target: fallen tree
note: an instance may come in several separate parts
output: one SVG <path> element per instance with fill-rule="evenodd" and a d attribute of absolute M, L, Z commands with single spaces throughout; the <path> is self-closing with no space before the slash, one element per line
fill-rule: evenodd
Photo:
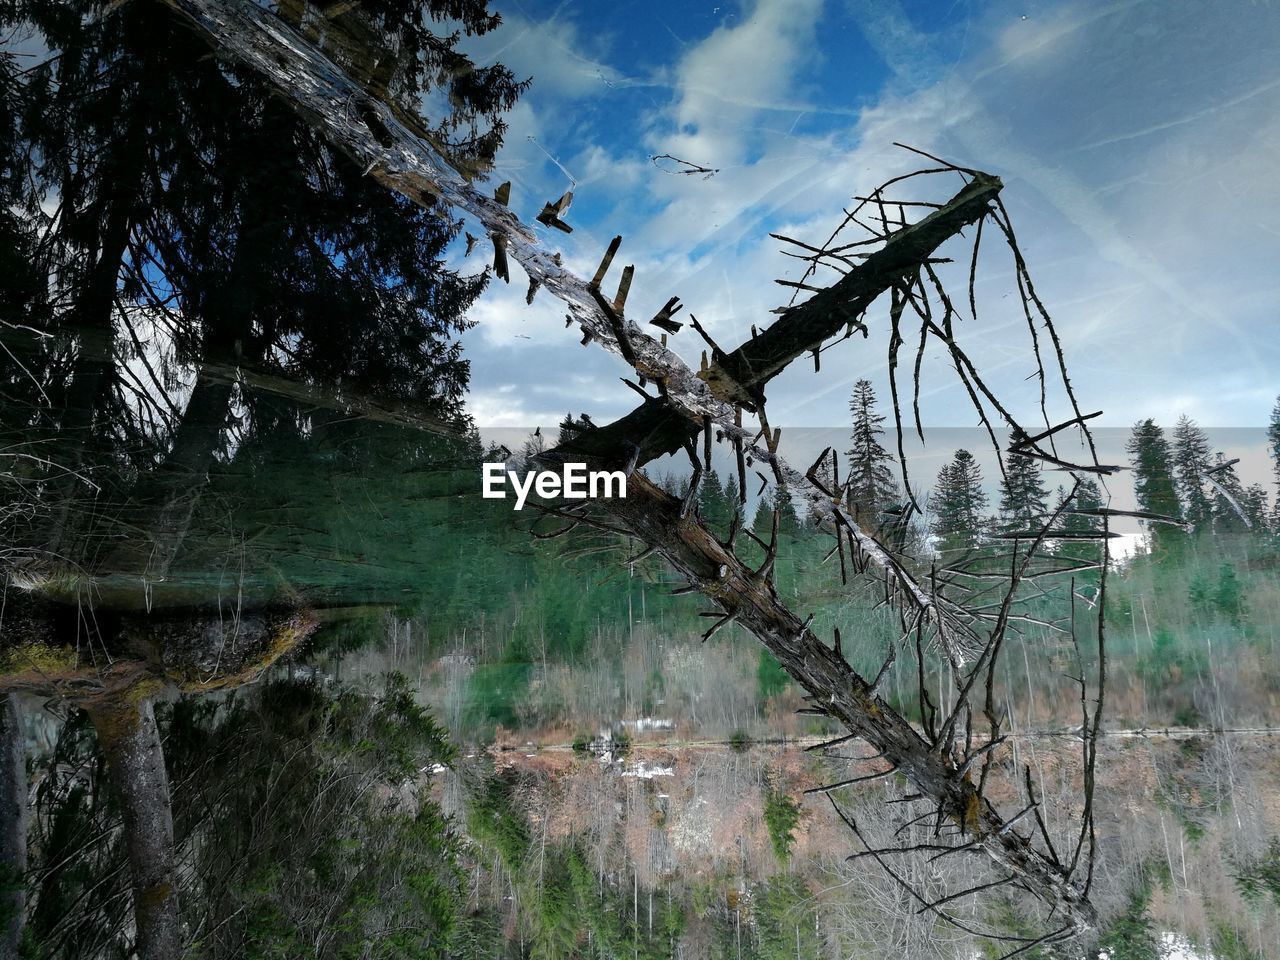
<path fill-rule="evenodd" d="M 314 40 L 259 6 L 216 0 L 164 0 L 203 33 L 214 50 L 258 71 L 276 85 L 281 96 L 383 185 L 422 205 L 445 201 L 475 218 L 493 243 L 496 273 L 507 280 L 511 258 L 528 274 L 530 301 L 541 289 L 563 301 L 584 339 L 622 357 L 635 371 L 644 401 L 634 412 L 603 428 L 581 430 L 549 458 L 584 460 L 601 469 L 624 469 L 631 477 L 627 499 L 546 509 L 549 515 L 639 540 L 664 558 L 717 606 L 708 636 L 734 620 L 755 634 L 811 696 L 813 711 L 831 716 L 873 746 L 889 767 L 846 784 L 900 773 L 908 785 L 902 801 L 926 803 L 936 839 L 949 823 L 955 844 L 898 844 L 892 853 L 986 852 L 998 872 L 991 883 L 930 899 L 913 890 L 924 908 L 961 925 L 942 905 L 1005 884 L 1028 891 L 1045 904 L 1043 934 L 993 937 L 1015 942 L 1014 954 L 1085 931 L 1098 923 L 1088 896 L 1096 847 L 1092 815 L 1092 772 L 1102 709 L 1106 661 L 1100 622 L 1095 696 L 1088 697 L 1083 655 L 1079 657 L 1085 785 L 1079 808 L 1080 831 L 1071 851 L 1058 851 L 1045 825 L 1028 771 L 1024 808 L 1003 816 L 984 792 L 1004 739 L 991 690 L 1020 585 L 1101 566 L 1104 591 L 1106 562 L 1065 567 L 1042 564 L 1039 548 L 1064 532 L 1054 526 L 1071 507 L 1070 497 L 1038 528 L 1011 538 L 1005 573 L 993 577 L 964 561 L 929 570 L 850 516 L 836 470 L 823 458 L 802 473 L 780 455 L 780 431 L 767 421 L 765 387 L 787 365 L 809 353 L 818 365 L 823 351 L 865 328 L 867 310 L 889 295 L 889 371 L 899 436 L 903 425 L 897 371 L 906 316 L 920 321 L 912 403 L 918 432 L 920 361 L 928 341 L 943 345 L 993 442 L 996 422 L 1014 433 L 1007 455 L 1033 457 L 1079 474 L 1112 472 L 1098 461 L 1070 384 L 1056 332 L 1031 282 L 993 176 L 942 162 L 916 175 L 960 175 L 961 189 L 918 222 L 907 223 L 908 202 L 888 199 L 893 180 L 871 192 L 822 246 L 790 241 L 810 264 L 804 283 L 790 285 L 813 295 L 782 309 L 776 322 L 734 350 L 724 351 L 692 320 L 707 347 L 697 372 L 625 313 L 634 270 L 626 267 L 612 298 L 601 291 L 622 239 L 616 237 L 590 280 L 574 275 L 511 210 L 509 184 L 486 196 L 379 85 L 339 67 Z M 922 722 L 919 728 L 876 695 L 876 682 L 853 671 L 836 643 L 829 645 L 779 599 L 771 579 L 778 537 L 758 542 L 766 560 L 753 570 L 736 552 L 736 529 L 722 542 L 690 510 L 715 442 L 732 446 L 745 499 L 747 468 L 759 463 L 770 472 L 760 480 L 782 486 L 833 536 L 843 572 L 876 577 L 901 617 L 903 649 L 913 644 L 921 665 Z M 1011 252 L 1041 388 L 1042 431 L 1025 428 L 986 383 L 956 337 L 954 322 L 961 314 L 935 269 L 938 248 L 976 223 L 968 288 L 970 313 L 977 314 L 973 289 L 983 228 L 998 230 Z M 682 451 L 689 455 L 694 477 L 684 501 L 663 493 L 636 470 L 658 456 Z M 944 703 L 932 703 L 923 681 L 923 660 L 936 644 L 955 671 L 955 684 Z M 1091 457 L 1075 463 L 1058 452 L 1054 441 L 1066 430 L 1079 432 Z M 1051 378 L 1074 413 L 1066 422 L 1051 423 L 1046 396 Z M 651 323 L 672 334 L 680 301 L 673 296 Z M 562 226 L 568 196 L 544 206 L 541 222 Z M 807 282 L 819 267 L 832 267 L 844 276 L 825 288 Z M 841 230 L 857 226 L 870 236 L 851 245 L 840 241 Z M 974 742 L 979 715 L 988 727 L 980 745 Z M 979 590 L 960 585 L 985 578 L 998 581 Z M 870 854 L 896 877 L 883 849 Z"/>

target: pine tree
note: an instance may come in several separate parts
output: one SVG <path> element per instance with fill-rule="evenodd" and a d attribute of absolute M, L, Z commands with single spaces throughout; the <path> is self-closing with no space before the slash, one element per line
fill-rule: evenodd
<path fill-rule="evenodd" d="M 892 457 L 879 441 L 884 434 L 883 423 L 886 417 L 875 412 L 876 399 L 873 387 L 869 380 L 861 379 L 855 383 L 850 404 L 852 419 L 852 445 L 847 454 L 850 509 L 859 520 L 878 527 L 883 509 L 898 499 L 898 489 L 890 465 Z"/>
<path fill-rule="evenodd" d="M 1103 506 L 1101 491 L 1098 483 L 1089 477 L 1080 482 L 1074 502 L 1069 505 L 1069 511 L 1097 510 Z M 1073 541 L 1068 540 L 1061 545 L 1060 554 L 1065 557 L 1094 562 L 1100 562 L 1102 555 L 1101 543 L 1089 540 Z M 1066 512 L 1061 526 L 1067 531 L 1075 533 L 1099 532 L 1103 529 L 1102 517 L 1078 512 Z M 1067 495 L 1067 490 L 1060 486 L 1055 497 L 1055 504 L 1060 507 Z"/>
<path fill-rule="evenodd" d="M 1133 466 L 1136 501 L 1140 510 L 1173 517 L 1181 516 L 1181 507 L 1175 488 L 1169 445 L 1162 430 L 1151 418 L 1136 423 L 1126 446 Z M 1150 524 L 1152 548 L 1159 552 L 1175 547 L 1183 542 L 1180 529 L 1170 524 L 1156 522 Z"/>
<path fill-rule="evenodd" d="M 772 516 L 776 509 L 779 514 L 778 529 L 780 534 L 795 540 L 802 535 L 801 525 L 790 494 L 786 487 L 770 484 L 758 500 L 751 527 L 753 533 L 767 544 L 770 538 L 773 523 Z"/>
<path fill-rule="evenodd" d="M 726 533 L 732 514 L 729 502 L 718 475 L 714 469 L 708 469 L 702 474 L 699 491 L 699 515 L 711 529 L 722 534 Z"/>
<path fill-rule="evenodd" d="M 1274 462 L 1273 467 L 1277 491 L 1275 508 L 1276 512 L 1275 520 L 1277 528 L 1280 529 L 1280 397 L 1278 397 L 1272 411 L 1268 428 L 1268 436 L 1269 452 Z"/>
<path fill-rule="evenodd" d="M 769 543 L 772 527 L 772 516 L 776 503 L 775 493 L 776 487 L 770 484 L 758 499 L 751 526 L 752 532 L 765 543 Z"/>
<path fill-rule="evenodd" d="M 1248 529 L 1241 515 L 1241 510 L 1252 524 L 1254 518 L 1250 517 L 1246 504 L 1246 494 L 1242 483 L 1234 466 L 1225 466 L 1228 460 L 1223 452 L 1217 452 L 1211 469 L 1213 478 L 1217 485 L 1211 503 L 1211 516 L 1215 533 L 1220 535 L 1241 533 Z"/>
<path fill-rule="evenodd" d="M 961 449 L 956 452 L 954 459 L 939 472 L 930 506 L 933 517 L 931 532 L 940 539 L 943 550 L 969 548 L 977 545 L 980 541 L 988 499 L 982 487 L 982 475 L 978 464 L 967 450 Z"/>
<path fill-rule="evenodd" d="M 804 534 L 795 506 L 793 499 L 788 488 L 783 485 L 778 487 L 775 503 L 780 512 L 779 523 L 779 532 L 789 537 L 798 538 Z"/>
<path fill-rule="evenodd" d="M 1069 509 L 1073 511 L 1094 510 L 1099 509 L 1103 506 L 1101 491 L 1097 482 L 1089 477 L 1080 482 L 1075 500 Z M 1102 518 L 1085 513 L 1068 512 L 1064 520 L 1063 525 L 1065 529 L 1074 531 L 1099 530 L 1102 526 Z M 1060 505 L 1066 496 L 1066 490 L 1062 487 L 1058 487 L 1057 503 Z"/>
<path fill-rule="evenodd" d="M 1268 507 L 1268 499 L 1265 487 L 1259 483 L 1254 483 L 1244 489 L 1240 502 L 1245 512 L 1252 524 L 1255 532 L 1263 532 L 1271 525 Z"/>
<path fill-rule="evenodd" d="M 731 523 L 735 519 L 740 527 L 744 517 L 741 499 L 741 493 L 736 474 L 731 473 L 725 485 L 725 498 Z"/>
<path fill-rule="evenodd" d="M 1205 491 L 1205 485 L 1202 475 L 1209 467 L 1210 447 L 1206 433 L 1192 420 L 1184 415 L 1178 421 L 1173 431 L 1172 458 L 1177 492 L 1183 511 L 1183 517 L 1199 529 L 1212 518 L 1212 503 Z"/>
<path fill-rule="evenodd" d="M 52 304 L 50 354 L 37 362 L 60 367 L 51 399 L 67 468 L 83 458 L 86 437 L 117 446 L 147 467 L 164 455 L 188 471 L 206 466 L 239 404 L 251 427 L 290 429 L 296 416 L 246 390 L 234 398 L 231 384 L 203 377 L 171 430 L 148 430 L 121 365 L 110 363 L 115 339 L 128 350 L 132 334 L 148 340 L 146 322 L 160 322 L 173 349 L 161 380 L 180 364 L 248 367 L 270 376 L 377 391 L 381 398 L 411 401 L 444 418 L 460 419 L 468 369 L 457 343 L 467 308 L 484 287 L 485 275 L 466 277 L 446 268 L 442 254 L 461 226 L 444 206 L 426 211 L 388 192 L 287 107 L 255 73 L 212 57 L 203 41 L 162 4 L 126 4 L 107 13 L 101 0 L 17 0 L 0 8 L 0 31 L 35 33 L 53 54 L 24 74 L 17 148 L 25 165 L 23 214 L 46 227 L 41 263 Z M 430 92 L 448 106 L 432 132 L 458 163 L 480 172 L 490 163 L 504 129 L 501 117 L 525 88 L 503 66 L 475 67 L 457 47 L 461 32 L 431 29 L 448 18 L 469 33 L 485 33 L 498 22 L 477 0 L 366 4 L 319 13 L 300 0 L 289 7 L 309 21 L 333 20 L 322 41 L 328 52 L 393 99 L 405 121 L 426 128 L 415 107 Z M 54 354 L 70 336 L 92 346 L 71 358 Z M 57 218 L 41 212 L 56 203 Z"/>
<path fill-rule="evenodd" d="M 1043 484 L 1040 463 L 1035 458 L 1013 455 L 1008 458 L 1000 487 L 1000 519 L 1002 527 L 1009 532 L 1029 531 L 1036 528 L 1047 510 L 1048 492 Z"/>

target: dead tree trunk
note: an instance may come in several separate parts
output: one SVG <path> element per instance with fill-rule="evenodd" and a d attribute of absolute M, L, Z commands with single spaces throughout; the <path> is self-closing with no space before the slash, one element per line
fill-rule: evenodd
<path fill-rule="evenodd" d="M 133 893 L 136 947 L 139 960 L 177 960 L 182 954 L 182 933 L 179 919 L 174 850 L 174 831 L 169 788 L 162 745 L 151 699 L 135 689 L 116 699 L 87 708 L 120 796 Z"/>
<path fill-rule="evenodd" d="M 17 694 L 9 693 L 0 705 L 0 881 L 10 886 L 0 894 L 3 898 L 0 913 L 5 921 L 0 933 L 0 960 L 17 957 L 25 919 L 25 874 L 27 863 L 27 822 L 28 790 L 25 763 L 24 736 Z"/>
<path fill-rule="evenodd" d="M 607 528 L 639 537 L 720 607 L 719 625 L 734 619 L 756 635 L 811 695 L 815 708 L 837 719 L 877 748 L 949 820 L 1010 875 L 1004 880 L 1029 890 L 1046 902 L 1062 927 L 1021 949 L 1096 925 L 1085 885 L 1074 882 L 1075 857 L 1065 866 L 1048 845 L 1043 853 L 1013 828 L 1032 806 L 1006 821 L 986 799 L 969 766 L 978 753 L 959 757 L 951 745 L 954 726 L 984 663 L 990 672 L 1008 618 L 1007 601 L 997 615 L 950 600 L 847 514 L 841 492 L 785 464 L 765 414 L 764 386 L 789 363 L 808 352 L 817 359 L 826 341 L 853 333 L 870 304 L 887 292 L 893 296 L 890 374 L 896 365 L 899 320 L 908 306 L 920 314 L 922 332 L 946 346 L 976 407 L 987 402 L 1023 441 L 1019 454 L 1044 457 L 1035 444 L 1069 425 L 1063 424 L 1031 438 L 987 389 L 952 335 L 953 306 L 932 272 L 935 250 L 969 224 L 994 221 L 1014 249 L 1020 293 L 1034 338 L 1032 304 L 1041 311 L 1007 222 L 993 211 L 1002 185 L 997 178 L 969 169 L 964 187 L 920 222 L 910 225 L 881 213 L 880 247 L 847 271 L 847 276 L 802 304 L 787 308 L 772 327 L 726 354 L 695 324 L 711 351 L 698 372 L 624 314 L 632 273 L 628 267 L 612 300 L 600 290 L 621 238 L 615 239 L 591 282 L 572 274 L 508 208 L 509 186 L 484 197 L 431 141 L 401 121 L 400 111 L 338 67 L 303 37 L 257 5 L 214 0 L 165 0 L 204 32 L 214 49 L 259 71 L 302 114 L 378 181 L 426 208 L 444 201 L 478 218 L 498 249 L 526 269 L 530 298 L 542 288 L 563 301 L 584 337 L 625 358 L 641 380 L 655 383 L 660 394 L 609 427 L 583 431 L 559 453 L 631 474 L 626 497 L 600 505 L 622 523 Z M 745 459 L 760 463 L 809 513 L 835 529 L 839 550 L 852 549 L 855 569 L 872 566 L 882 570 L 886 595 L 916 628 L 927 626 L 956 668 L 976 662 L 938 736 L 924 737 L 777 597 L 768 567 L 752 571 L 676 500 L 633 471 L 655 456 L 684 449 L 700 471 L 693 444 L 702 433 L 707 455 L 714 437 L 732 444 L 742 473 Z M 946 315 L 931 316 L 926 289 L 935 286 Z M 654 322 L 665 330 L 680 326 L 670 322 L 674 298 Z M 743 424 L 744 409 L 759 418 L 759 430 Z M 582 512 L 552 511 L 582 523 Z M 1062 383 L 1074 403 L 1064 369 Z"/>
<path fill-rule="evenodd" d="M 659 385 L 665 403 L 638 411 L 648 422 L 636 425 L 624 418 L 614 431 L 644 429 L 646 455 L 678 451 L 691 433 L 703 428 L 705 417 L 751 459 L 770 466 L 798 502 L 818 517 L 829 514 L 832 501 L 826 490 L 781 460 L 772 433 L 742 427 L 741 408 L 756 409 L 763 421 L 763 388 L 791 359 L 857 322 L 858 313 L 883 293 L 907 282 L 941 243 L 984 215 L 1002 187 L 998 178 L 978 173 L 952 200 L 920 221 L 893 233 L 890 240 L 847 278 L 786 314 L 788 333 L 769 333 L 724 357 L 713 348 L 713 363 L 703 371 L 691 371 L 681 357 L 624 316 L 628 272 L 612 304 L 601 296 L 600 285 L 622 238 L 617 238 L 590 283 L 569 271 L 506 206 L 508 190 L 498 189 L 499 200 L 482 195 L 436 146 L 398 119 L 401 111 L 374 96 L 295 31 L 256 4 L 231 4 L 223 0 L 164 0 L 203 31 L 216 51 L 249 65 L 278 87 L 287 100 L 375 179 L 419 205 L 432 209 L 440 199 L 477 218 L 502 250 L 524 268 L 530 280 L 530 298 L 541 287 L 564 302 L 585 337 L 632 363 L 638 375 Z M 864 560 L 889 572 L 905 603 L 921 608 L 933 621 L 948 655 L 957 665 L 967 657 L 964 612 L 930 595 L 893 556 L 838 510 Z M 657 450 L 651 440 L 661 434 L 668 446 Z"/>
<path fill-rule="evenodd" d="M 1096 926 L 1097 919 L 1092 905 L 1058 867 L 1009 826 L 981 793 L 969 772 L 958 772 L 948 758 L 948 749 L 931 743 L 874 691 L 873 685 L 860 675 L 779 599 L 770 578 L 747 567 L 693 516 L 681 517 L 681 502 L 637 473 L 628 483 L 627 497 L 608 502 L 610 511 L 647 544 L 655 546 L 665 559 L 731 618 L 752 632 L 769 650 L 792 677 L 810 693 L 816 708 L 839 722 L 878 751 L 921 792 L 935 800 L 947 818 L 971 836 L 997 863 L 1001 864 L 1045 902 L 1057 905 L 1064 920 L 1081 929 Z"/>

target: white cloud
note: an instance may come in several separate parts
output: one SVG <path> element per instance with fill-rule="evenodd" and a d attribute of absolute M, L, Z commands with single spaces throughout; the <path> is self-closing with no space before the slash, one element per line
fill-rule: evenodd
<path fill-rule="evenodd" d="M 601 42 L 581 31 L 573 22 L 554 15 L 550 19 L 534 22 L 518 13 L 503 12 L 503 26 L 483 37 L 468 38 L 465 48 L 480 66 L 501 62 L 520 79 L 532 77 L 539 98 L 558 97 L 579 98 L 599 93 L 603 87 L 627 80 L 618 70 L 601 59 L 606 53 Z"/>
<path fill-rule="evenodd" d="M 667 120 L 674 129 L 661 131 L 650 140 L 656 148 L 660 141 L 666 152 L 702 165 L 721 166 L 742 162 L 754 130 L 757 113 L 792 93 L 797 68 L 815 52 L 814 30 L 821 7 L 821 0 L 757 0 L 748 18 L 736 25 L 719 27 L 707 38 L 688 50 L 674 69 L 676 96 Z"/>
<path fill-rule="evenodd" d="M 637 264 L 630 313 L 643 318 L 676 293 L 726 347 L 736 345 L 787 296 L 772 280 L 797 266 L 778 255 L 770 229 L 808 240 L 824 238 L 851 195 L 923 161 L 890 145 L 897 139 L 1006 176 L 1006 195 L 1040 291 L 1055 316 L 1084 405 L 1109 409 L 1108 422 L 1125 427 L 1142 414 L 1171 421 L 1184 408 L 1207 424 L 1245 423 L 1265 417 L 1280 357 L 1262 325 L 1276 293 L 1264 270 L 1276 253 L 1280 192 L 1272 173 L 1280 141 L 1280 93 L 1273 64 L 1257 57 L 1226 92 L 1190 71 L 1178 92 L 1191 107 L 1170 109 L 1157 95 L 1182 54 L 1201 41 L 1193 27 L 1134 0 L 1101 7 L 1074 2 L 1040 5 L 1025 22 L 1002 6 L 970 18 L 967 55 L 958 63 L 940 60 L 926 36 L 891 3 L 853 3 L 866 34 L 894 70 L 896 80 L 846 125 L 829 122 L 810 133 L 782 111 L 801 110 L 823 48 L 818 4 L 760 0 L 747 16 L 673 52 L 676 61 L 645 78 L 601 70 L 617 86 L 645 84 L 672 94 L 634 122 L 643 139 L 632 148 L 582 140 L 582 128 L 563 125 L 567 101 L 591 94 L 580 70 L 532 92 L 508 142 L 525 211 L 564 187 L 564 177 L 540 150 L 544 147 L 578 180 L 579 204 L 590 203 L 600 219 L 554 240 L 577 270 L 590 274 L 611 234 L 626 237 L 620 262 Z M 1035 387 L 1024 382 L 1031 356 L 1007 258 L 988 236 L 981 295 L 987 316 L 964 332 L 984 370 L 996 374 L 1027 420 L 1035 414 Z M 770 390 L 774 419 L 791 425 L 839 423 L 850 382 L 870 374 L 884 392 L 883 310 L 871 343 L 856 340 L 823 357 L 823 372 L 789 371 Z M 478 308 L 484 346 L 508 354 L 516 344 L 563 351 L 573 342 L 552 304 L 524 308 L 522 282 Z M 926 421 L 963 426 L 974 422 L 962 391 L 931 350 L 936 376 L 923 394 Z M 586 349 L 571 362 L 592 376 L 594 412 L 625 409 L 612 361 Z M 720 169 L 713 178 L 668 175 L 640 151 L 678 155 Z M 687 330 L 672 342 L 695 365 L 703 344 Z M 585 31 L 556 21 L 548 35 L 579 44 Z M 828 91 L 811 106 L 836 118 L 846 108 Z M 1225 41 L 1239 46 L 1250 27 L 1237 25 Z M 597 42 L 586 61 L 600 64 L 609 52 Z M 1133 38 L 1111 36 L 1122 25 Z"/>

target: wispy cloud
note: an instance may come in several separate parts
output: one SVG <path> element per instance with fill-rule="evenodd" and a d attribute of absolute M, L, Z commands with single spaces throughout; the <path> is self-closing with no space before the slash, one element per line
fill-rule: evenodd
<path fill-rule="evenodd" d="M 638 265 L 631 303 L 640 315 L 677 293 L 727 346 L 737 342 L 785 296 L 772 280 L 795 266 L 778 255 L 770 230 L 808 238 L 824 236 L 851 195 L 916 164 L 890 143 L 903 140 L 1000 174 L 1040 291 L 1056 315 L 1084 402 L 1110 410 L 1110 422 L 1125 426 L 1140 412 L 1172 421 L 1183 408 L 1210 424 L 1246 424 L 1266 417 L 1280 359 L 1273 323 L 1276 282 L 1268 279 L 1280 249 L 1280 186 L 1273 173 L 1280 146 L 1280 71 L 1265 39 L 1280 30 L 1280 9 L 1247 4 L 1199 15 L 1143 1 L 1030 3 L 1024 14 L 995 3 L 943 28 L 914 22 L 903 7 L 881 0 L 822 5 L 816 0 L 756 0 L 717 24 L 658 11 L 680 41 L 638 61 L 619 44 L 636 9 L 563 4 L 542 17 L 512 15 L 485 53 L 535 76 L 535 86 L 515 115 L 500 166 L 514 175 L 524 213 L 576 181 L 575 234 L 550 238 L 588 274 L 612 233 L 624 234 L 623 261 Z M 520 375 L 508 360 L 522 349 L 573 350 L 554 303 L 525 307 L 518 282 L 474 311 L 482 326 L 469 339 L 477 388 L 500 404 L 500 377 Z M 873 337 L 824 358 L 822 375 L 788 374 L 770 389 L 775 418 L 797 426 L 839 422 L 851 380 L 883 370 L 884 342 Z M 1019 325 L 1008 267 L 993 258 L 983 290 L 993 309 L 965 334 L 1012 394 L 1033 401 Z M 847 16 L 890 71 L 880 90 L 822 88 L 821 68 L 845 54 L 835 16 Z M 586 349 L 570 356 L 575 375 L 589 379 L 600 418 L 627 409 L 612 360 Z M 926 390 L 925 418 L 944 425 L 971 423 L 955 389 Z M 720 171 L 710 178 L 671 175 L 648 161 L 653 154 L 670 154 Z M 702 344 L 683 334 L 672 342 L 695 361 Z"/>

